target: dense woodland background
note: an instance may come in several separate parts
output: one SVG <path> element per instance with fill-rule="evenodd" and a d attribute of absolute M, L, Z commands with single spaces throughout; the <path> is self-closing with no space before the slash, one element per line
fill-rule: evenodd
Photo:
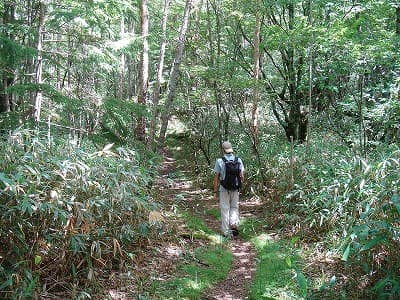
<path fill-rule="evenodd" d="M 151 239 L 161 239 L 165 235 L 148 222 L 148 213 L 163 206 L 152 193 L 162 152 L 172 135 L 184 141 L 202 185 L 210 189 L 211 170 L 222 140 L 230 140 L 246 165 L 248 179 L 242 197 L 256 197 L 265 202 L 266 212 L 262 222 L 273 228 L 290 227 L 292 235 L 322 252 L 331 254 L 350 276 L 346 284 L 319 299 L 368 299 L 394 299 L 400 296 L 400 148 L 400 5 L 399 1 L 252 0 L 191 0 L 181 1 L 75 0 L 17 1 L 2 0 L 0 4 L 0 132 L 1 136 L 0 185 L 0 298 L 35 298 L 67 295 L 71 298 L 84 298 L 98 293 L 99 267 L 106 273 L 115 268 L 128 268 Z M 303 297 L 312 299 L 312 290 L 328 291 L 318 278 L 308 278 L 308 290 Z M 271 224 L 278 213 L 280 222 Z M 330 287 L 335 285 L 335 278 L 330 278 Z"/>

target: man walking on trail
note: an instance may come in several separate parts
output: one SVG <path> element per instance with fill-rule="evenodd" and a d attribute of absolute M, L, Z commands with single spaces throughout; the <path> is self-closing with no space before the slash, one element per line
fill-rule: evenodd
<path fill-rule="evenodd" d="M 223 157 L 216 159 L 214 170 L 215 174 L 213 184 L 214 198 L 217 199 L 219 193 L 219 201 L 221 213 L 221 227 L 223 235 L 227 237 L 236 236 L 238 235 L 239 215 L 239 190 L 244 179 L 244 166 L 242 160 L 233 154 L 234 151 L 230 142 L 227 141 L 222 143 Z"/>

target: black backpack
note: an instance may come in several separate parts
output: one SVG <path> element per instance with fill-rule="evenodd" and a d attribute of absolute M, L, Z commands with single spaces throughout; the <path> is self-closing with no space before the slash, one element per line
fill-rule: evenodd
<path fill-rule="evenodd" d="M 225 189 L 230 190 L 239 190 L 241 186 L 240 171 L 240 164 L 237 157 L 232 161 L 227 160 L 225 157 L 221 157 L 225 165 L 225 176 L 224 180 L 221 180 L 220 183 Z"/>

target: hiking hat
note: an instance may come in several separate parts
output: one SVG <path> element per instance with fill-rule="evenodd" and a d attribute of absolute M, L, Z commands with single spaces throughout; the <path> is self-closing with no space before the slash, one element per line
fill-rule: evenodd
<path fill-rule="evenodd" d="M 232 153 L 235 151 L 233 151 L 231 143 L 227 141 L 226 141 L 222 143 L 222 147 L 225 153 Z"/>

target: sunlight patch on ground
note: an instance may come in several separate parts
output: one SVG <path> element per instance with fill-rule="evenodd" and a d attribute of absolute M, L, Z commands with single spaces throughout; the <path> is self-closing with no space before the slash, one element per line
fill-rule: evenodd
<path fill-rule="evenodd" d="M 279 239 L 277 235 L 274 233 L 263 233 L 255 238 L 255 243 L 259 249 L 267 245 L 272 241 L 275 241 Z"/>
<path fill-rule="evenodd" d="M 282 288 L 274 287 L 266 287 L 263 296 L 262 294 L 263 299 L 270 299 L 289 300 L 298 299 L 298 297 L 292 293 L 288 292 L 287 289 L 291 288 L 289 287 Z"/>
<path fill-rule="evenodd" d="M 197 278 L 196 280 L 188 280 L 187 285 L 190 289 L 195 290 L 201 290 L 202 288 L 202 284 L 198 282 Z"/>
<path fill-rule="evenodd" d="M 127 293 L 123 292 L 121 292 L 114 290 L 110 290 L 108 293 L 108 294 L 110 298 L 108 299 L 115 300 L 128 300 L 129 298 L 128 299 Z"/>
<path fill-rule="evenodd" d="M 168 248 L 167 246 L 166 252 L 167 256 L 172 257 L 179 257 L 183 252 L 182 248 L 177 246 L 171 245 Z"/>
<path fill-rule="evenodd" d="M 192 188 L 193 184 L 192 181 L 183 181 L 185 182 L 174 183 L 172 187 L 169 189 L 178 190 L 186 190 Z M 186 191 L 185 193 L 187 193 Z"/>
<path fill-rule="evenodd" d="M 186 191 L 184 192 L 190 195 L 202 195 L 210 190 L 205 189 L 203 190 L 200 189 L 198 190 Z M 192 184 L 192 182 L 189 183 Z"/>
<path fill-rule="evenodd" d="M 208 235 L 209 240 L 212 242 L 212 245 L 218 245 L 223 244 L 224 240 L 222 236 L 218 234 L 210 234 L 212 235 Z"/>

